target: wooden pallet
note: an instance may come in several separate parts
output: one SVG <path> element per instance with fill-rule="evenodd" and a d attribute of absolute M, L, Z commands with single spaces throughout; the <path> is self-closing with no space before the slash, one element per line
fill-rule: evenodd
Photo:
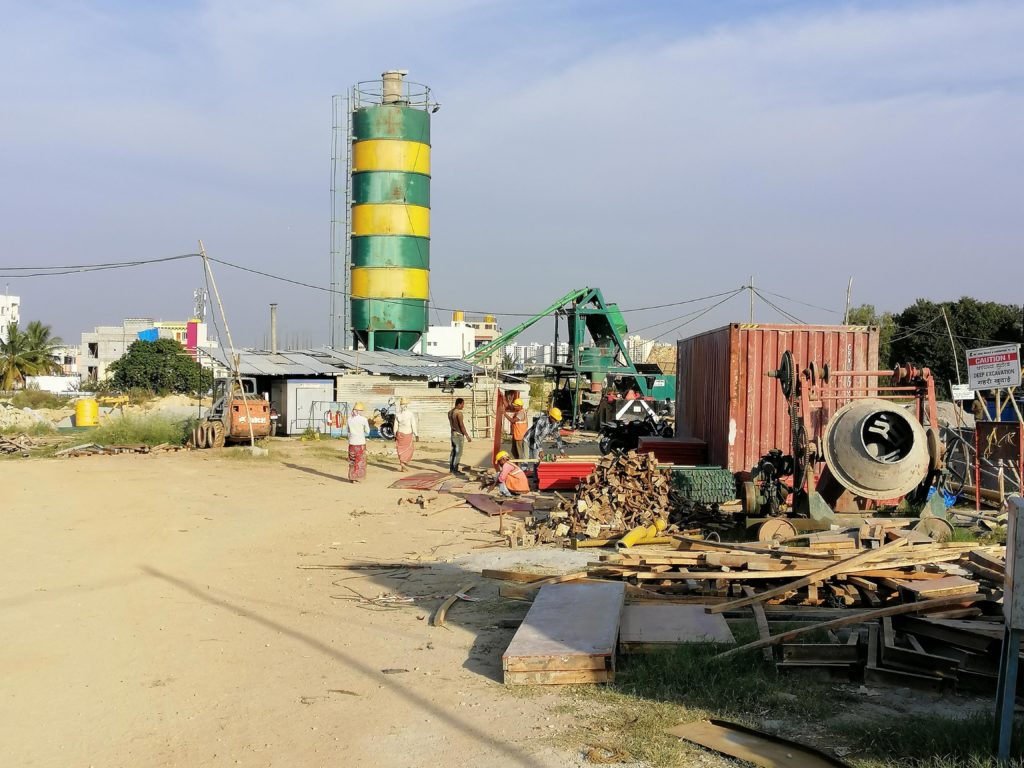
<path fill-rule="evenodd" d="M 619 583 L 599 583 L 569 584 L 550 584 L 541 587 L 527 615 L 502 657 L 504 681 L 507 685 L 600 683 L 613 681 L 615 672 L 615 654 L 626 585 Z"/>

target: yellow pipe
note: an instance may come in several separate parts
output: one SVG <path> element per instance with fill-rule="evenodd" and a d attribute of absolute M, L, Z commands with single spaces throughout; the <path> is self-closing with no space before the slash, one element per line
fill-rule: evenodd
<path fill-rule="evenodd" d="M 659 532 L 656 524 L 649 526 L 639 526 L 626 533 L 618 542 L 617 546 L 626 548 L 634 546 L 638 542 L 642 540 L 656 537 Z"/>
<path fill-rule="evenodd" d="M 406 268 L 373 268 L 361 267 L 351 269 L 351 295 L 356 298 L 392 298 L 429 299 L 429 270 Z"/>
<path fill-rule="evenodd" d="M 365 140 L 352 143 L 352 173 L 368 171 L 394 171 L 419 173 L 429 175 L 430 171 L 430 146 L 424 143 L 398 140 Z"/>
<path fill-rule="evenodd" d="M 426 207 L 400 204 L 361 204 L 352 206 L 352 236 L 392 235 L 408 235 L 422 237 L 430 237 L 430 209 Z"/>

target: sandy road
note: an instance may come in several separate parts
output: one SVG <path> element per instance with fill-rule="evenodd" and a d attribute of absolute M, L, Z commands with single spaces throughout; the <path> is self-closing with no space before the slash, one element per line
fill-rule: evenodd
<path fill-rule="evenodd" d="M 549 712 L 557 694 L 513 695 L 500 686 L 500 655 L 511 631 L 494 627 L 495 618 L 524 612 L 496 599 L 494 582 L 479 585 L 480 603 L 458 603 L 448 629 L 431 628 L 426 621 L 437 599 L 389 611 L 366 609 L 352 593 L 446 594 L 473 577 L 470 568 L 444 561 L 488 542 L 495 523 L 470 510 L 452 510 L 427 517 L 396 501 L 409 493 L 386 488 L 399 474 L 371 464 L 368 482 L 358 487 L 343 482 L 343 462 L 303 444 L 276 445 L 271 460 L 233 460 L 215 452 L 0 462 L 0 485 L 4 490 L 3 576 L 0 591 L 0 734 L 5 766 L 575 766 L 578 756 L 552 748 L 547 739 L 561 718 Z M 302 568 L 298 566 L 442 558 L 427 568 L 373 573 Z"/>

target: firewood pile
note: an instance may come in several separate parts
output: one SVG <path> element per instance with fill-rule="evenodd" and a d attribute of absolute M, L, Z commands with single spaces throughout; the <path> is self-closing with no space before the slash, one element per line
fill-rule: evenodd
<path fill-rule="evenodd" d="M 551 514 L 551 520 L 558 528 L 556 536 L 585 534 L 589 539 L 617 535 L 636 527 L 653 525 L 656 519 L 667 521 L 672 505 L 670 494 L 670 480 L 666 472 L 658 468 L 657 460 L 653 454 L 640 454 L 630 451 L 623 455 L 603 457 L 597 464 L 595 470 L 579 487 L 573 499 L 562 501 Z"/>
<path fill-rule="evenodd" d="M 183 450 L 182 446 L 164 443 L 154 446 L 150 446 L 143 444 L 117 445 L 103 445 L 95 443 L 87 443 L 59 451 L 53 455 L 60 457 L 77 457 L 95 455 L 111 455 L 127 453 L 145 454 L 178 451 Z"/>

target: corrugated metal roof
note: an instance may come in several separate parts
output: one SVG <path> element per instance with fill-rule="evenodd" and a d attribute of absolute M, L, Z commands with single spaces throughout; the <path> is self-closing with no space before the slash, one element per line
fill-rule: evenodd
<path fill-rule="evenodd" d="M 370 352 L 365 350 L 341 350 L 328 347 L 282 351 L 274 354 L 261 350 L 242 350 L 239 354 L 241 374 L 253 376 L 308 376 L 337 375 L 348 370 L 360 370 L 376 374 L 420 378 L 432 378 L 467 375 L 482 373 L 483 369 L 459 359 L 414 354 L 403 350 L 383 350 Z M 223 347 L 203 348 L 203 352 L 228 368 L 228 353 Z"/>

